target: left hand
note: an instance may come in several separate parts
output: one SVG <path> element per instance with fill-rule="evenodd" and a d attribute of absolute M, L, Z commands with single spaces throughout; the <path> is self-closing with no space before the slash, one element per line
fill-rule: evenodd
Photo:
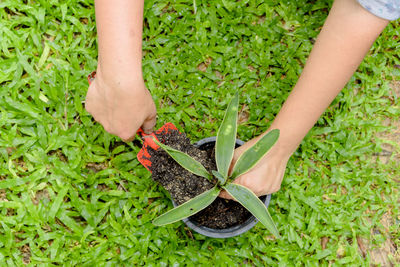
<path fill-rule="evenodd" d="M 250 189 L 258 196 L 270 194 L 276 192 L 280 189 L 288 160 L 290 157 L 290 153 L 284 153 L 279 147 L 279 142 L 277 142 L 265 156 L 258 162 L 256 166 L 246 173 L 236 178 L 233 183 L 239 184 Z M 259 137 L 247 142 L 235 150 L 230 169 L 231 172 L 234 165 L 238 158 L 245 150 L 253 145 Z M 228 199 L 233 199 L 225 190 L 220 193 L 220 197 Z"/>

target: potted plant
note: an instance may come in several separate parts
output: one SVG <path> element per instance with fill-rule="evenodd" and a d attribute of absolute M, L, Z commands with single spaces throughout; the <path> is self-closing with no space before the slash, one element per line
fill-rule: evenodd
<path fill-rule="evenodd" d="M 275 237 L 280 238 L 279 233 L 269 213 L 265 204 L 249 189 L 243 186 L 233 183 L 234 179 L 247 172 L 255 166 L 276 142 L 279 136 L 279 130 L 276 129 L 271 131 L 258 140 L 254 145 L 246 150 L 237 160 L 230 173 L 229 171 L 236 143 L 237 122 L 239 99 L 237 92 L 228 106 L 222 123 L 218 131 L 215 144 L 215 156 L 216 170 L 209 171 L 199 162 L 192 157 L 178 150 L 164 144 L 155 139 L 154 140 L 160 147 L 182 167 L 192 173 L 213 182 L 214 186 L 210 189 L 200 194 L 156 218 L 153 223 L 159 226 L 175 222 L 184 219 L 197 213 L 204 209 L 216 200 L 221 190 L 225 190 L 239 203 L 258 219 Z"/>

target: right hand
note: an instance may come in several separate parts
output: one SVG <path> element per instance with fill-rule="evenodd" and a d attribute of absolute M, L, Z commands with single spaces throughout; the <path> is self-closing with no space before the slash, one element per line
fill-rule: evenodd
<path fill-rule="evenodd" d="M 279 140 L 268 152 L 251 170 L 236 178 L 233 183 L 241 185 L 253 191 L 257 196 L 261 196 L 274 193 L 280 189 L 286 168 L 287 163 L 291 155 L 292 154 L 288 152 L 281 146 Z M 235 149 L 235 150 L 231 165 L 230 172 L 232 171 L 233 167 L 238 159 L 245 151 L 256 143 L 262 136 L 261 135 L 247 142 L 243 145 Z M 220 197 L 227 199 L 234 199 L 225 190 L 220 193 Z"/>
<path fill-rule="evenodd" d="M 127 78 L 111 78 L 105 79 L 98 67 L 95 80 L 90 85 L 86 97 L 85 108 L 94 118 L 98 122 L 103 125 L 106 131 L 119 137 L 126 142 L 132 141 L 135 137 L 137 131 L 141 126 L 145 133 L 151 133 L 156 123 L 156 108 L 150 93 L 145 86 L 143 78 L 132 78 L 132 76 Z"/>

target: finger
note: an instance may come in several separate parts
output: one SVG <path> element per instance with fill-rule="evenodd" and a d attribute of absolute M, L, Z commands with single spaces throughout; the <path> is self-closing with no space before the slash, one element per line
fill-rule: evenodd
<path fill-rule="evenodd" d="M 133 128 L 136 129 L 132 131 L 132 129 L 126 130 L 122 132 L 119 132 L 117 135 L 125 142 L 129 142 L 133 141 L 136 135 L 136 131 L 134 131 L 138 129 L 137 128 Z"/>
<path fill-rule="evenodd" d="M 135 139 L 135 135 L 132 136 L 126 139 L 123 139 L 121 138 L 124 142 L 129 143 L 127 142 L 131 142 Z"/>
<path fill-rule="evenodd" d="M 230 200 L 234 200 L 233 199 L 225 190 L 222 190 L 219 195 L 219 197 Z"/>
<path fill-rule="evenodd" d="M 154 113 L 154 115 L 150 117 L 143 122 L 142 128 L 145 134 L 151 134 L 152 133 L 154 128 L 156 124 L 156 116 Z"/>
<path fill-rule="evenodd" d="M 93 117 L 93 113 L 95 113 L 95 108 L 93 107 L 95 102 L 96 101 L 92 101 L 96 98 L 94 96 L 96 88 L 94 83 L 93 83 L 89 86 L 85 99 L 84 106 L 87 112 L 91 114 Z"/>

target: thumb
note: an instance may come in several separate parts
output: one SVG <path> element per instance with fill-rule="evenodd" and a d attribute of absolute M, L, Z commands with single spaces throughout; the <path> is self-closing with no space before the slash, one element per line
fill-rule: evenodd
<path fill-rule="evenodd" d="M 236 201 L 226 190 L 222 190 L 219 195 L 219 197 L 230 200 L 232 200 Z M 238 184 L 241 185 L 241 183 L 242 179 L 241 181 L 242 176 L 241 176 L 237 178 L 233 181 L 234 184 Z"/>
<path fill-rule="evenodd" d="M 156 114 L 154 114 L 146 119 L 143 123 L 142 128 L 144 132 L 144 133 L 148 134 L 152 133 L 154 128 L 156 124 Z"/>
<path fill-rule="evenodd" d="M 225 191 L 227 190 L 222 190 L 219 195 L 219 197 L 230 200 L 234 200 L 233 199 L 230 194 Z"/>

